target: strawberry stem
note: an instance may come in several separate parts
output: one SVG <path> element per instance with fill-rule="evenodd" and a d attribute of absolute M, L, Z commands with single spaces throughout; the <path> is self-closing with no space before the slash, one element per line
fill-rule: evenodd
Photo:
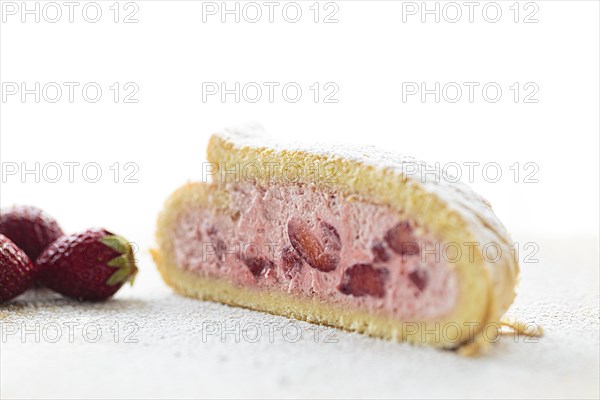
<path fill-rule="evenodd" d="M 101 242 L 118 253 L 119 255 L 108 262 L 108 266 L 115 268 L 117 268 L 117 271 L 111 275 L 106 284 L 110 286 L 121 284 L 127 281 L 132 285 L 138 270 L 133 252 L 133 248 L 130 243 L 124 237 L 117 235 L 109 235 L 101 239 Z"/>

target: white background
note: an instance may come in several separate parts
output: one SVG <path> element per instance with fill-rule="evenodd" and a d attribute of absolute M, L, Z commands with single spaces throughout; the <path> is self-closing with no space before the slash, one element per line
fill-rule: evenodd
<path fill-rule="evenodd" d="M 283 2 L 275 10 L 273 23 L 268 21 L 268 8 L 261 1 L 262 18 L 257 24 L 227 16 L 202 14 L 211 5 L 198 1 L 136 1 L 132 7 L 120 2 L 119 23 L 114 23 L 114 1 L 98 1 L 103 14 L 98 23 L 87 22 L 82 15 L 83 1 L 75 10 L 73 23 L 68 21 L 68 8 L 58 1 L 63 17 L 55 24 L 28 14 L 22 23 L 22 3 L 2 1 L 2 23 L 0 29 L 0 76 L 3 86 L 0 116 L 1 205 L 34 204 L 54 215 L 68 232 L 99 225 L 124 235 L 145 250 L 152 246 L 155 220 L 165 198 L 182 183 L 200 178 L 207 140 L 212 132 L 240 122 L 258 121 L 276 138 L 370 144 L 440 164 L 478 162 L 472 186 L 489 200 L 515 240 L 525 242 L 551 236 L 555 241 L 587 239 L 590 246 L 579 249 L 592 266 L 580 282 L 597 279 L 599 202 L 599 3 L 595 1 L 543 1 L 518 3 L 519 15 L 516 23 L 513 1 L 496 2 L 503 13 L 496 24 L 485 20 L 495 17 L 495 7 L 484 18 L 482 1 L 469 21 L 469 8 L 458 1 L 463 17 L 454 24 L 445 20 L 454 17 L 454 8 L 436 24 L 434 15 L 407 15 L 413 5 L 398 1 L 338 1 L 326 8 L 322 1 L 317 24 L 312 1 L 299 1 L 303 13 L 298 23 L 287 22 L 282 15 Z M 266 91 L 258 103 L 211 96 L 203 102 L 203 84 L 207 82 L 226 82 L 229 88 L 251 82 L 279 82 L 274 102 L 269 102 Z M 463 85 L 462 98 L 456 103 L 415 95 L 403 102 L 403 82 L 425 82 L 428 88 L 453 82 L 478 82 L 473 103 Z M 66 86 L 58 103 L 50 103 L 43 95 L 37 104 L 33 96 L 7 95 L 6 87 L 24 82 L 29 89 L 49 83 L 78 82 L 73 103 L 69 102 Z M 314 102 L 311 84 L 332 82 L 339 87 L 335 103 Z M 296 81 L 304 91 L 296 104 L 282 98 L 281 85 Z M 104 92 L 96 104 L 82 98 L 81 87 L 89 82 L 97 82 Z M 101 181 L 91 184 L 82 174 L 82 165 L 96 162 L 102 169 Z M 489 183 L 482 174 L 482 165 L 497 162 L 503 174 L 499 182 Z M 504 90 L 496 103 L 483 99 L 481 87 L 492 81 Z M 50 162 L 63 165 L 61 180 L 50 183 L 42 171 Z M 123 103 L 123 85 L 129 81 L 138 86 L 137 103 Z M 124 163 L 135 163 L 137 183 L 125 183 Z M 526 82 L 537 86 L 536 103 L 524 103 Z M 535 163 L 537 183 L 525 183 L 525 163 Z M 80 162 L 70 183 L 65 162 Z M 116 104 L 110 86 L 119 81 L 122 92 Z M 34 169 L 39 162 L 40 176 L 22 175 L 23 167 Z M 137 23 L 123 23 L 124 17 L 136 8 Z M 521 91 L 516 104 L 510 87 L 518 81 Z M 144 262 L 140 276 L 153 273 L 153 264 Z M 334 10 L 337 23 L 324 23 L 323 18 Z M 544 247 L 538 256 L 541 262 L 529 268 L 544 268 Z M 117 162 L 122 170 L 116 182 L 112 166 Z M 522 168 L 515 184 L 514 163 Z M 523 20 L 535 10 L 534 24 Z M 560 257 L 568 261 L 568 247 Z M 54 179 L 56 169 L 45 169 Z M 20 169 L 14 175 L 9 173 L 15 165 Z M 25 2 L 32 10 L 36 2 Z M 47 2 L 39 2 L 40 13 Z"/>
<path fill-rule="evenodd" d="M 478 162 L 473 186 L 488 198 L 511 232 L 598 233 L 599 66 L 598 2 L 538 2 L 537 23 L 514 22 L 513 2 L 501 2 L 502 16 L 498 23 L 489 23 L 481 16 L 484 3 L 475 9 L 473 24 L 468 21 L 468 7 L 461 6 L 463 16 L 458 23 L 435 22 L 432 14 L 421 24 L 420 14 L 403 16 L 403 2 L 338 2 L 337 23 L 313 23 L 312 2 L 300 2 L 304 14 L 297 24 L 285 22 L 279 5 L 270 24 L 265 6 L 261 22 L 252 24 L 227 15 L 227 23 L 221 24 L 219 15 L 206 15 L 207 23 L 203 23 L 203 2 L 138 2 L 137 23 L 114 23 L 113 2 L 100 2 L 103 13 L 99 23 L 87 23 L 81 15 L 84 3 L 74 10 L 74 22 L 69 24 L 66 6 L 59 23 L 35 22 L 32 14 L 21 24 L 21 5 L 16 15 L 4 15 L 1 44 L 1 80 L 34 87 L 35 82 L 81 83 L 71 104 L 65 86 L 61 100 L 53 104 L 28 94 L 24 104 L 17 93 L 2 103 L 0 156 L 4 165 L 1 204 L 26 203 L 38 205 L 55 215 L 70 230 L 84 229 L 90 225 L 101 225 L 147 238 L 163 199 L 183 181 L 200 178 L 208 135 L 223 127 L 252 120 L 260 122 L 273 136 L 311 141 L 339 141 L 374 145 L 411 155 L 435 164 Z M 285 101 L 278 90 L 274 103 L 269 103 L 266 91 L 255 105 L 229 96 L 223 104 L 217 95 L 202 103 L 202 82 L 234 83 L 297 82 L 303 89 L 302 99 L 294 104 Z M 430 89 L 437 82 L 479 82 L 472 104 L 465 89 L 459 103 L 435 102 L 431 94 L 423 104 L 417 94 L 402 102 L 402 82 L 426 82 Z M 59 183 L 35 183 L 35 175 L 20 176 L 24 166 L 33 169 L 36 163 L 79 162 L 74 183 L 69 183 L 67 166 Z M 338 103 L 314 103 L 309 87 L 315 82 L 333 82 L 339 86 Z M 137 104 L 123 103 L 114 103 L 110 87 L 114 82 L 138 84 Z M 538 84 L 537 103 L 523 103 L 524 89 L 519 103 L 514 103 L 513 82 Z M 101 100 L 94 104 L 82 99 L 81 86 L 95 81 L 104 89 Z M 489 82 L 497 82 L 504 91 L 496 104 L 483 100 L 480 87 Z M 82 165 L 97 161 L 104 174 L 98 183 L 88 183 L 82 175 Z M 504 174 L 498 183 L 488 183 L 483 176 L 483 164 L 497 162 Z M 123 167 L 128 161 L 138 164 L 137 183 L 125 183 Z M 538 183 L 524 183 L 526 162 L 536 163 Z M 122 174 L 115 185 L 112 164 L 120 162 Z M 18 162 L 19 172 L 9 176 L 7 162 Z M 508 168 L 520 162 L 519 183 L 514 183 L 514 171 Z M 525 7 L 519 6 L 521 20 L 534 9 Z M 134 9 L 121 7 L 120 20 Z M 463 166 L 463 181 L 469 170 Z"/>

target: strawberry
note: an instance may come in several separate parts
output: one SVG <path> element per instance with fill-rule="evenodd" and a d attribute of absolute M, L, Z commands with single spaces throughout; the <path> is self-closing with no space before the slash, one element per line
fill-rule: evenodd
<path fill-rule="evenodd" d="M 36 277 L 37 268 L 30 260 L 23 250 L 18 247 L 9 239 L 0 233 L 0 303 L 9 300 L 21 294 L 31 287 Z"/>
<path fill-rule="evenodd" d="M 40 278 L 42 283 L 49 288 L 66 296 L 82 300 L 89 300 L 94 301 L 107 299 L 119 290 L 124 283 L 128 281 L 132 284 L 138 270 L 135 261 L 131 244 L 121 236 L 115 235 L 103 229 L 90 229 L 83 232 L 62 237 L 47 247 L 37 259 L 37 263 L 40 269 Z"/>
<path fill-rule="evenodd" d="M 428 275 L 426 270 L 418 269 L 409 273 L 408 276 L 411 281 L 418 289 L 421 292 L 425 289 L 428 283 Z"/>
<path fill-rule="evenodd" d="M 420 251 L 419 243 L 413 233 L 413 230 L 411 226 L 408 222 L 400 222 L 385 234 L 385 240 L 393 251 L 400 255 L 407 256 L 414 255 L 418 255 Z"/>
<path fill-rule="evenodd" d="M 18 206 L 0 211 L 0 233 L 11 239 L 14 243 L 26 253 L 31 260 L 35 261 L 41 252 L 51 243 L 63 235 L 63 231 L 55 220 L 40 209 L 29 206 Z"/>
<path fill-rule="evenodd" d="M 385 282 L 389 273 L 387 269 L 383 268 L 375 268 L 370 264 L 359 263 L 347 268 L 344 272 L 340 283 L 337 288 L 342 293 L 359 297 L 364 296 L 383 297 L 385 294 Z"/>
<path fill-rule="evenodd" d="M 317 228 L 313 229 L 307 222 L 297 216 L 293 216 L 288 222 L 287 230 L 289 239 L 291 244 L 294 249 L 307 263 L 311 267 L 324 272 L 328 272 L 336 269 L 340 260 L 341 242 L 340 237 L 336 229 L 331 225 L 324 221 L 318 220 Z"/>
<path fill-rule="evenodd" d="M 251 257 L 249 258 L 243 258 L 244 263 L 255 277 L 257 278 L 261 275 L 263 271 L 274 268 L 274 263 L 268 259 L 261 257 Z"/>

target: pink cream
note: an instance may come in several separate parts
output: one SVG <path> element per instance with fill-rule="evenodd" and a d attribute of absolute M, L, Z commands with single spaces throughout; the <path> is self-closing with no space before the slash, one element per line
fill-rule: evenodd
<path fill-rule="evenodd" d="M 440 255 L 431 253 L 437 241 L 429 234 L 387 207 L 358 201 L 349 201 L 334 193 L 322 193 L 309 186 L 290 185 L 261 188 L 245 182 L 227 185 L 231 198 L 230 208 L 234 217 L 214 214 L 204 208 L 190 209 L 181 214 L 172 234 L 176 260 L 179 266 L 206 276 L 225 279 L 237 285 L 283 291 L 296 295 L 314 297 L 344 307 L 387 315 L 406 320 L 413 318 L 434 318 L 443 316 L 453 309 L 457 295 L 456 277 Z M 411 242 L 403 253 L 390 239 L 390 232 L 396 232 L 399 226 L 408 231 Z M 315 245 L 319 255 L 325 253 L 326 268 L 318 269 L 314 267 Z M 368 265 L 353 268 L 357 264 Z"/>

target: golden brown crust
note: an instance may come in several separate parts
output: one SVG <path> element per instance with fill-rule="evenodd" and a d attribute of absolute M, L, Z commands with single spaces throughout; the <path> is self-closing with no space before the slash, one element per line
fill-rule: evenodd
<path fill-rule="evenodd" d="M 381 154 L 372 149 L 348 150 L 318 148 L 318 150 L 298 147 L 281 148 L 270 144 L 267 139 L 248 137 L 233 130 L 211 136 L 208 148 L 208 160 L 214 163 L 219 172 L 235 164 L 242 166 L 252 165 L 254 174 L 245 174 L 243 178 L 263 185 L 288 183 L 283 166 L 293 164 L 305 166 L 329 165 L 315 173 L 295 175 L 295 181 L 337 191 L 345 195 L 347 200 L 359 199 L 377 204 L 387 205 L 414 220 L 442 239 L 443 243 L 455 243 L 461 248 L 463 256 L 450 265 L 458 275 L 459 287 L 458 305 L 453 313 L 442 320 L 424 322 L 418 329 L 436 329 L 435 324 L 457 324 L 463 327 L 475 325 L 475 333 L 488 323 L 498 322 L 514 298 L 514 290 L 518 275 L 518 266 L 510 251 L 510 240 L 504 228 L 493 213 L 488 203 L 464 185 L 422 180 L 418 174 L 408 175 L 401 159 L 389 154 Z M 226 212 L 229 200 L 222 183 L 241 176 L 217 175 L 215 184 L 188 184 L 171 195 L 159 219 L 157 238 L 159 247 L 155 254 L 155 259 L 165 280 L 179 292 L 190 296 L 227 303 L 368 333 L 375 336 L 413 341 L 402 332 L 400 321 L 348 310 L 342 310 L 306 299 L 293 298 L 288 294 L 265 292 L 236 287 L 223 282 L 202 278 L 186 272 L 175 265 L 168 232 L 177 215 L 190 207 L 211 207 L 217 212 Z M 496 262 L 485 261 L 481 251 L 487 243 L 496 243 L 502 250 L 502 257 Z M 435 346 L 456 348 L 456 341 L 438 340 L 433 334 L 423 340 Z M 464 328 L 459 342 L 463 344 L 473 340 L 473 331 Z M 410 166 L 419 168 L 423 165 L 415 162 Z M 477 339 L 477 349 L 485 343 Z"/>

